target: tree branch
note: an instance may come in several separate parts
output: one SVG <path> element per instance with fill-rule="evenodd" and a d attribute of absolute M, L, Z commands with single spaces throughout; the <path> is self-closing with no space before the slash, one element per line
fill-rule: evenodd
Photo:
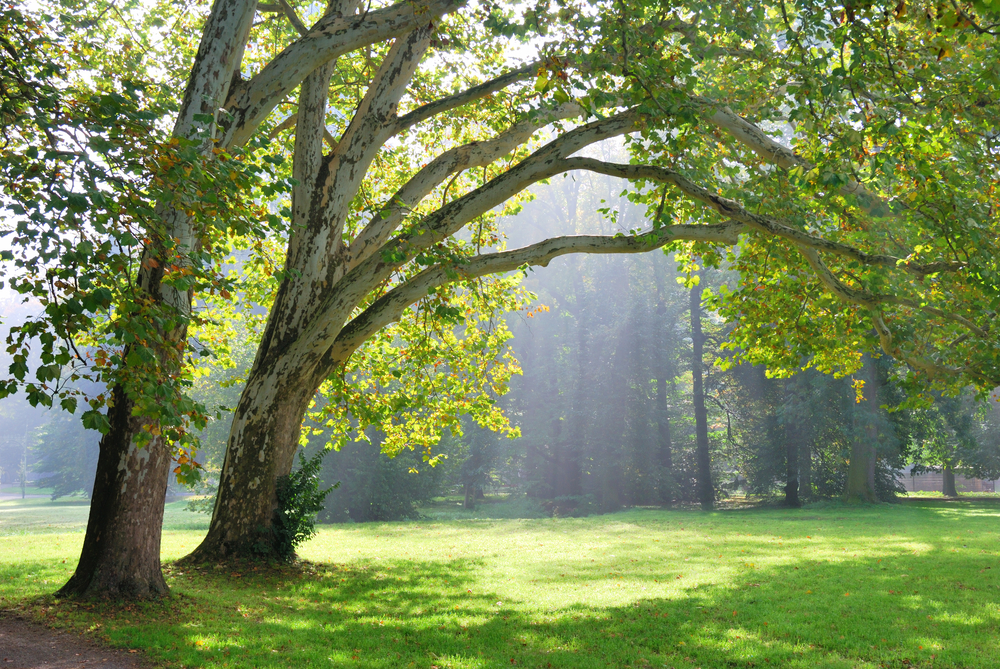
<path fill-rule="evenodd" d="M 643 115 L 635 109 L 587 124 L 565 133 L 539 149 L 521 162 L 478 188 L 451 202 L 425 217 L 412 232 L 401 235 L 382 246 L 378 253 L 373 253 L 329 286 L 323 300 L 316 310 L 310 322 L 292 346 L 306 349 L 293 353 L 308 358 L 314 355 L 317 363 L 328 350 L 358 304 L 362 304 L 369 293 L 384 282 L 412 257 L 458 231 L 468 223 L 536 182 L 569 170 L 566 157 L 594 143 L 635 130 Z"/>
<path fill-rule="evenodd" d="M 269 139 L 274 139 L 283 131 L 295 127 L 297 123 L 298 114 L 293 114 L 285 119 L 273 129 L 269 135 Z M 337 141 L 328 130 L 324 128 L 324 140 L 331 149 L 336 149 L 338 144 Z"/>
<path fill-rule="evenodd" d="M 422 6 L 409 2 L 401 2 L 384 9 L 368 12 L 361 15 L 344 17 L 332 14 L 323 18 L 304 36 L 292 43 L 266 65 L 263 69 L 226 101 L 226 108 L 232 116 L 220 145 L 225 146 L 242 146 L 276 105 L 301 83 L 304 78 L 322 64 L 344 54 L 365 46 L 410 32 L 421 26 L 428 26 L 442 15 L 456 11 L 466 0 L 431 0 Z"/>
<path fill-rule="evenodd" d="M 392 130 L 393 136 L 417 124 L 434 116 L 484 98 L 505 88 L 514 83 L 531 78 L 544 63 L 540 61 L 536 61 L 506 73 L 484 83 L 451 96 L 444 97 L 421 106 L 397 119 Z"/>
<path fill-rule="evenodd" d="M 400 100 L 416 71 L 424 54 L 429 47 L 433 28 L 425 26 L 395 40 L 336 148 L 326 159 L 326 170 L 317 186 L 324 207 L 319 219 L 339 244 L 349 202 L 353 199 L 365 176 L 369 166 L 380 148 L 391 135 L 391 121 Z"/>
<path fill-rule="evenodd" d="M 662 167 L 606 163 L 591 158 L 575 158 L 568 160 L 573 165 L 568 169 L 582 169 L 612 176 L 672 184 L 687 196 L 708 206 L 724 216 L 737 220 L 756 230 L 787 239 L 801 246 L 832 253 L 872 266 L 878 266 L 890 269 L 902 269 L 920 276 L 945 271 L 958 271 L 965 267 L 965 263 L 933 263 L 925 265 L 914 263 L 894 256 L 867 253 L 848 245 L 818 237 L 789 226 L 769 217 L 749 212 L 737 202 L 723 197 L 696 184 L 677 172 Z"/>
<path fill-rule="evenodd" d="M 865 291 L 859 291 L 845 286 L 820 259 L 817 250 L 800 246 L 799 249 L 824 286 L 843 300 L 867 308 L 882 349 L 887 354 L 925 372 L 931 377 L 948 378 L 964 372 L 974 374 L 973 370 L 955 368 L 939 364 L 924 357 L 907 353 L 894 343 L 892 333 L 878 305 L 882 302 L 896 303 L 897 298 L 890 296 L 877 296 Z M 953 320 L 957 320 L 950 315 L 935 309 L 936 315 Z M 973 323 L 963 323 L 972 329 L 979 330 Z"/>
<path fill-rule="evenodd" d="M 293 8 L 288 4 L 287 0 L 277 0 L 283 12 L 297 32 L 302 36 L 306 35 L 308 33 L 308 29 L 299 17 Z"/>
<path fill-rule="evenodd" d="M 587 158 L 572 158 L 564 162 L 572 165 L 571 169 L 587 169 L 612 176 L 670 183 L 689 197 L 705 204 L 733 220 L 742 223 L 748 228 L 787 239 L 797 246 L 823 285 L 832 293 L 845 302 L 867 308 L 873 315 L 882 346 L 886 353 L 903 360 L 920 369 L 937 374 L 946 374 L 958 371 L 905 353 L 892 344 L 891 333 L 879 309 L 881 303 L 892 303 L 918 308 L 944 319 L 959 323 L 985 338 L 989 334 L 967 319 L 930 307 L 923 308 L 903 298 L 877 295 L 847 286 L 822 261 L 818 252 L 826 251 L 867 264 L 892 269 L 900 268 L 921 276 L 947 269 L 955 272 L 965 265 L 937 263 L 918 265 L 890 256 L 868 254 L 849 246 L 810 235 L 767 217 L 748 212 L 737 202 L 724 198 L 695 184 L 681 175 L 668 169 L 650 166 L 610 164 Z"/>
<path fill-rule="evenodd" d="M 474 142 L 448 150 L 420 170 L 391 197 L 384 210 L 388 214 L 376 213 L 351 244 L 348 270 L 368 257 L 385 242 L 396 229 L 408 213 L 448 177 L 470 168 L 486 166 L 515 149 L 529 138 L 534 132 L 555 120 L 570 118 L 580 115 L 583 110 L 577 103 L 567 103 L 550 110 L 545 110 L 537 115 L 519 122 L 490 140 Z"/>
<path fill-rule="evenodd" d="M 983 339 L 989 339 L 989 327 L 985 328 L 981 328 L 969 319 L 957 314 L 953 314 L 937 308 L 926 305 L 922 305 L 915 301 L 910 299 L 894 296 L 887 296 L 879 298 L 879 302 L 893 304 L 910 308 L 914 310 L 923 312 L 946 320 L 950 320 L 967 328 L 974 334 Z"/>
<path fill-rule="evenodd" d="M 740 143 L 746 146 L 766 161 L 787 170 L 798 167 L 808 172 L 815 168 L 813 164 L 801 157 L 766 134 L 763 130 L 734 113 L 728 106 L 720 106 L 707 99 L 699 97 L 692 97 L 693 101 L 706 110 L 706 119 L 713 124 L 726 132 Z M 852 178 L 839 189 L 842 195 L 853 195 L 862 209 L 871 216 L 884 216 L 892 213 L 889 204 L 862 184 Z"/>
<path fill-rule="evenodd" d="M 732 220 L 726 223 L 711 225 L 677 225 L 664 227 L 638 235 L 624 236 L 585 235 L 556 237 L 520 249 L 476 256 L 466 263 L 447 266 L 439 265 L 428 269 L 390 290 L 372 304 L 342 329 L 325 359 L 338 365 L 377 331 L 400 318 L 405 310 L 427 295 L 429 290 L 460 278 L 466 280 L 492 274 L 504 273 L 527 266 L 547 266 L 552 259 L 563 255 L 576 253 L 599 254 L 643 253 L 676 241 L 700 241 L 734 246 L 745 226 Z"/>

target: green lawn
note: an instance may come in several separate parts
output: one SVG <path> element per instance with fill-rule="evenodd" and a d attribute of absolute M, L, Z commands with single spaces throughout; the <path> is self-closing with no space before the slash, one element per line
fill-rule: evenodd
<path fill-rule="evenodd" d="M 30 500 L 0 503 L 0 608 L 19 607 L 54 624 L 85 630 L 117 645 L 144 649 L 152 659 L 170 666 L 422 668 L 471 667 L 630 667 L 989 668 L 1000 667 L 1000 508 L 996 502 L 919 502 L 859 509 L 830 505 L 794 510 L 761 509 L 714 512 L 641 510 L 580 519 L 464 519 L 324 527 L 300 552 L 309 563 L 298 569 L 235 573 L 167 567 L 174 596 L 167 604 L 90 608 L 44 598 L 69 576 L 82 540 L 85 506 Z M 163 556 L 170 561 L 195 547 L 207 517 L 184 512 L 180 503 L 168 507 Z"/>

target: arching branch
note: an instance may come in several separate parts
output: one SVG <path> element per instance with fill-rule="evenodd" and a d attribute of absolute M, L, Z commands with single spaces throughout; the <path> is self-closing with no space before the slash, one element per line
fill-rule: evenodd
<path fill-rule="evenodd" d="M 457 232 L 469 222 L 537 182 L 572 169 L 565 157 L 599 141 L 634 130 L 642 116 L 637 110 L 628 110 L 615 116 L 589 123 L 565 133 L 539 149 L 518 164 L 476 189 L 452 201 L 424 218 L 413 231 L 399 236 L 383 245 L 378 253 L 371 254 L 332 285 L 296 344 L 307 349 L 302 356 L 322 356 L 331 345 L 357 304 L 362 303 L 366 295 L 384 282 L 400 267 L 415 255 Z"/>
<path fill-rule="evenodd" d="M 694 101 L 705 110 L 705 118 L 766 161 L 787 170 L 798 167 L 808 172 L 814 169 L 814 165 L 772 138 L 761 129 L 735 113 L 727 106 L 721 106 L 705 98 L 695 97 Z M 840 189 L 841 194 L 855 196 L 860 207 L 868 214 L 874 216 L 884 216 L 892 213 L 889 204 L 851 177 Z"/>
<path fill-rule="evenodd" d="M 428 290 L 454 281 L 457 277 L 468 279 L 507 272 L 527 266 L 547 266 L 552 259 L 563 255 L 579 253 L 594 254 L 626 254 L 647 252 L 676 241 L 698 241 L 729 245 L 737 243 L 739 233 L 746 228 L 742 224 L 732 221 L 713 225 L 674 225 L 637 235 L 624 236 L 585 235 L 556 237 L 519 249 L 477 256 L 462 264 L 432 267 L 390 290 L 366 309 L 343 328 L 325 358 L 329 361 L 342 361 L 380 329 L 399 319 L 405 310 L 427 295 Z"/>
<path fill-rule="evenodd" d="M 924 264 L 912 263 L 894 256 L 879 254 L 870 254 L 846 244 L 824 239 L 784 224 L 775 219 L 748 211 L 737 202 L 721 196 L 691 181 L 675 171 L 654 166 L 613 164 L 587 158 L 574 158 L 569 160 L 574 165 L 569 169 L 583 169 L 618 177 L 672 184 L 687 196 L 708 206 L 722 214 L 746 224 L 749 228 L 786 239 L 799 245 L 842 256 L 872 266 L 878 266 L 890 269 L 901 269 L 921 276 L 944 271 L 959 271 L 966 266 L 962 263 L 934 263 Z"/>

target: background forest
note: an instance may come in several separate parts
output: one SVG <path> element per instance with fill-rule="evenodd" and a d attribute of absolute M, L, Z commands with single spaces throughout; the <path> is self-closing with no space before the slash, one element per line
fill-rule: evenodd
<path fill-rule="evenodd" d="M 471 510 L 487 495 L 508 494 L 507 514 L 585 515 L 633 506 L 685 505 L 699 501 L 696 405 L 704 405 L 713 497 L 749 495 L 751 499 L 792 504 L 840 496 L 845 487 L 852 446 L 876 438 L 876 493 L 884 501 L 902 492 L 902 469 L 944 471 L 946 484 L 955 473 L 988 480 L 1000 478 L 1000 404 L 975 402 L 971 392 L 954 398 L 937 396 L 932 404 L 913 402 L 895 382 L 896 364 L 886 356 L 865 360 L 865 373 L 839 378 L 810 369 L 788 378 L 771 378 L 765 367 L 731 363 L 732 347 L 727 347 L 728 324 L 711 309 L 712 298 L 734 278 L 724 270 L 681 265 L 675 257 L 658 252 L 638 255 L 567 256 L 525 274 L 521 285 L 537 297 L 530 311 L 508 315 L 509 345 L 523 372 L 512 379 L 509 392 L 496 399 L 520 434 L 516 437 L 494 433 L 467 420 L 462 434 L 448 433 L 433 451 L 447 456 L 432 468 L 417 448 L 390 458 L 379 449 L 384 436 L 374 429 L 324 456 L 321 478 L 324 487 L 341 484 L 328 495 L 320 522 L 356 522 L 416 518 L 433 498 L 458 495 L 462 506 Z M 53 497 L 91 493 L 99 436 L 70 415 L 33 407 L 13 396 L 0 404 L 0 485 L 6 493 L 28 481 L 51 491 Z M 522 247 L 548 237 L 596 230 L 605 235 L 641 227 L 644 209 L 619 195 L 611 178 L 580 173 L 534 188 L 534 198 L 505 227 L 510 247 Z M 222 410 L 200 435 L 205 477 L 193 491 L 210 495 L 223 457 L 230 416 L 225 410 L 236 403 L 256 345 L 254 314 L 234 326 L 247 329 L 229 358 L 236 366 L 206 366 L 194 389 L 198 400 Z M 304 453 L 310 456 L 328 447 L 326 435 L 312 425 L 303 430 Z M 702 356 L 696 359 L 692 334 L 692 303 L 699 303 Z M 693 376 L 698 367 L 703 377 L 702 392 L 696 392 Z M 211 496 L 191 506 L 210 512 Z M 191 491 L 172 480 L 173 494 Z M 18 318 L 12 301 L 4 316 Z"/>

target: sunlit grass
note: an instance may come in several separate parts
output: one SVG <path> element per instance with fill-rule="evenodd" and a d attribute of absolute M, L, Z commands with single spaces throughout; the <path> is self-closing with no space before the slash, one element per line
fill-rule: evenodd
<path fill-rule="evenodd" d="M 904 496 L 910 498 L 931 498 L 952 499 L 973 498 L 988 500 L 994 500 L 1000 502 L 1000 493 L 988 491 L 961 491 L 958 498 L 951 498 L 947 497 L 940 491 L 913 491 L 907 492 Z"/>
<path fill-rule="evenodd" d="M 42 597 L 69 577 L 82 539 L 81 531 L 0 537 L 0 608 L 16 605 L 53 623 L 88 630 L 115 644 L 145 649 L 151 658 L 173 666 L 316 667 L 685 667 L 1000 667 L 1000 506 L 985 501 L 956 504 L 929 502 L 859 509 L 834 506 L 796 510 L 745 510 L 713 513 L 644 510 L 579 519 L 466 520 L 327 526 L 300 551 L 307 564 L 300 569 L 223 571 L 168 567 L 168 578 L 176 596 L 167 604 L 87 608 Z M 170 506 L 164 541 L 164 558 L 180 557 L 198 544 L 206 519 Z M 0 533 L 8 522 L 5 503 L 0 504 Z"/>

